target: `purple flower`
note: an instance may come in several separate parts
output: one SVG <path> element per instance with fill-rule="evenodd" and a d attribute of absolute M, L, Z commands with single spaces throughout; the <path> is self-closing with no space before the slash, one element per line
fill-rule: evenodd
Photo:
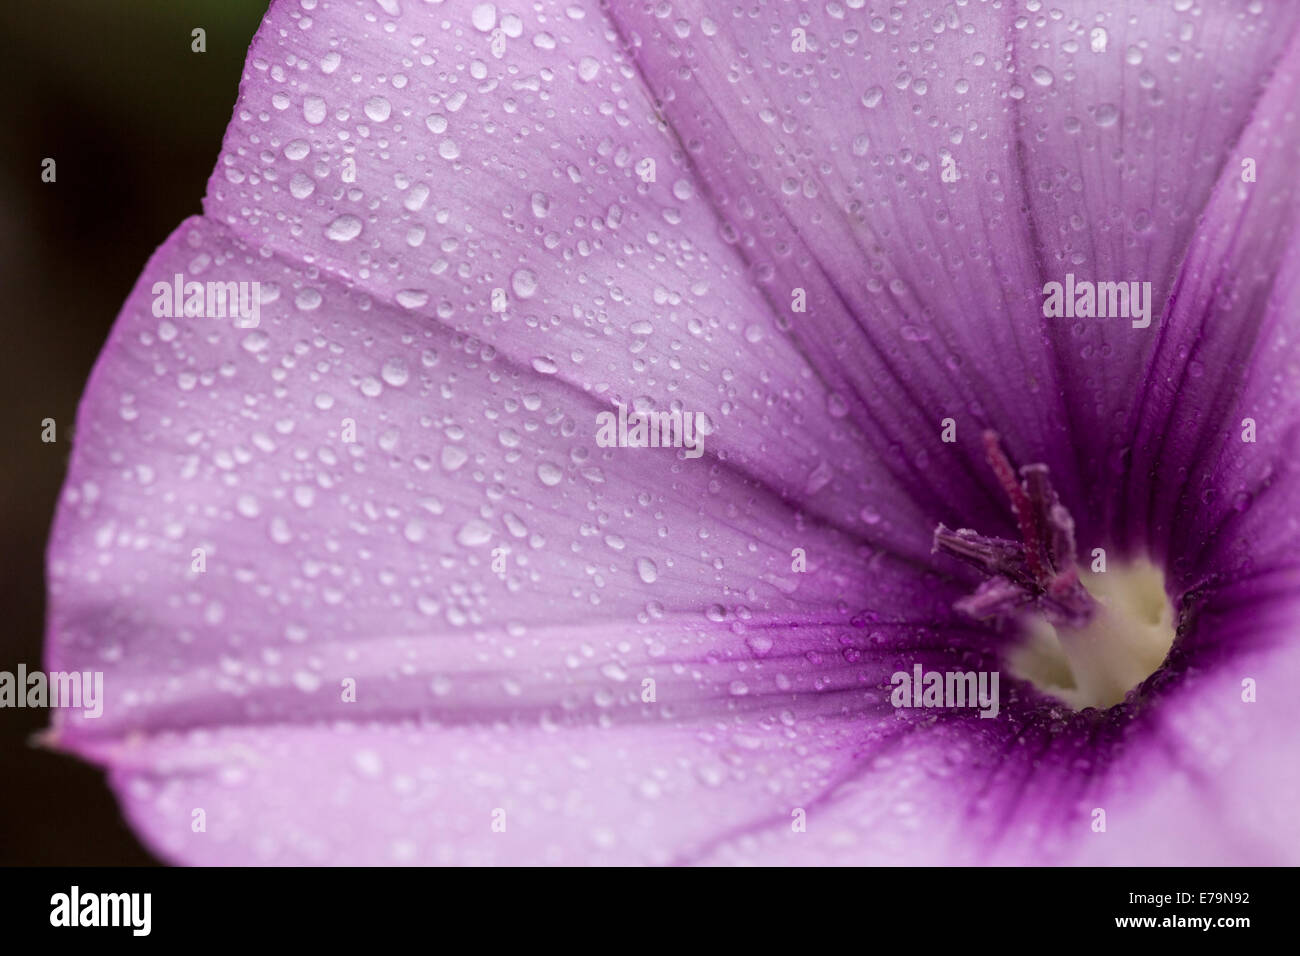
<path fill-rule="evenodd" d="M 81 405 L 75 451 L 50 546 L 49 668 L 105 671 L 103 717 L 59 713 L 57 744 L 108 769 L 130 821 L 163 857 L 191 863 L 1298 862 L 1296 745 L 1300 527 L 1297 183 L 1300 10 L 1287 3 L 1081 5 L 538 5 L 275 2 L 250 49 L 239 99 L 203 208 L 156 252 L 120 315 Z M 703 446 L 633 448 L 651 410 Z M 950 675 L 986 703 L 954 704 Z"/>

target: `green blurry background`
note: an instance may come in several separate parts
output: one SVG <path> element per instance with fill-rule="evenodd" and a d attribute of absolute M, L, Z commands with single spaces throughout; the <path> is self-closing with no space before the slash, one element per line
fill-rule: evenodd
<path fill-rule="evenodd" d="M 0 352 L 0 417 L 4 427 L 0 451 L 0 576 L 5 621 L 0 629 L 0 670 L 41 667 L 44 614 L 44 545 L 69 456 L 72 426 L 81 390 L 118 310 L 152 252 L 186 216 L 197 213 L 236 97 L 247 48 L 268 0 L 8 0 L 0 6 L 0 61 L 4 74 L 0 145 L 0 309 L 5 337 Z M 32 749 L 26 739 L 47 723 L 48 712 L 4 708 L 0 713 L 0 864 L 143 864 L 154 862 L 125 825 L 102 773 L 75 760 Z M 40 442 L 40 421 L 51 416 L 58 424 L 58 444 Z M 48 156 L 57 161 L 57 183 L 41 183 L 41 161 Z M 191 30 L 206 29 L 207 53 L 191 53 Z"/>

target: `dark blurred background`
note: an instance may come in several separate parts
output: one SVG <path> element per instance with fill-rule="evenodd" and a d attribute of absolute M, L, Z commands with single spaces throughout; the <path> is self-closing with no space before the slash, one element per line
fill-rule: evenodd
<path fill-rule="evenodd" d="M 0 416 L 6 441 L 0 443 L 0 577 L 5 621 L 0 629 L 0 670 L 41 668 L 44 618 L 44 546 L 71 448 L 74 418 L 82 387 L 121 305 L 152 252 L 200 203 L 236 98 L 246 52 L 268 0 L 10 0 L 0 5 L 0 59 L 3 63 L 5 114 L 0 121 L 0 306 L 5 332 L 0 354 Z M 48 723 L 48 711 L 0 708 L 0 864 L 103 865 L 156 863 L 126 827 L 101 771 L 29 746 L 28 737 Z M 57 444 L 41 443 L 41 419 L 57 420 Z M 41 182 L 41 162 L 47 156 L 57 162 L 57 182 Z M 206 53 L 191 52 L 193 29 L 206 30 Z"/>

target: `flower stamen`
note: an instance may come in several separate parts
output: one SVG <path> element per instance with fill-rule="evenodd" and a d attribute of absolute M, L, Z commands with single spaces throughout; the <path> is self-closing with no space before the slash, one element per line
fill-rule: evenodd
<path fill-rule="evenodd" d="M 980 619 L 1003 617 L 1033 604 L 1050 620 L 1076 625 L 1086 622 L 1093 612 L 1093 601 L 1080 582 L 1075 561 L 1074 525 L 1068 511 L 1060 502 L 1050 482 L 1048 467 L 1039 463 L 1020 468 L 1021 481 L 1001 446 L 997 432 L 984 431 L 983 441 L 990 466 L 1007 494 L 1021 534 L 1021 541 L 983 536 L 970 529 L 951 530 L 940 524 L 934 532 L 933 548 L 975 565 L 990 576 L 975 593 L 958 603 L 958 609 Z"/>
<path fill-rule="evenodd" d="M 1037 515 L 1033 509 L 1028 495 L 1016 477 L 1013 467 L 1000 446 L 999 436 L 993 430 L 986 430 L 983 434 L 986 455 L 995 474 L 1011 501 L 1012 510 L 1017 520 L 1023 541 L 1026 563 L 1036 579 L 1041 581 L 1048 576 L 1040 555 L 1041 545 Z"/>
<path fill-rule="evenodd" d="M 940 523 L 934 531 L 933 549 L 977 567 L 987 576 L 974 592 L 956 602 L 956 609 L 979 620 L 1015 618 L 1025 625 L 1026 642 L 1011 651 L 1008 662 L 1013 672 L 1076 709 L 1113 706 L 1159 667 L 1174 639 L 1173 615 L 1163 588 L 1163 576 L 1151 563 L 1142 561 L 1104 573 L 1084 574 L 1077 565 L 1073 519 L 1054 491 L 1046 464 L 1033 464 L 1014 469 L 995 432 L 985 431 L 983 441 L 988 461 L 1009 499 L 1022 540 L 984 536 L 971 529 L 952 530 Z"/>

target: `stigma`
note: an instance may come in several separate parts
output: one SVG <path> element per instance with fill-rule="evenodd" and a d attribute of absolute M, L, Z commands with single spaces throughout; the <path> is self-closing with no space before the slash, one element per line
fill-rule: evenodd
<path fill-rule="evenodd" d="M 1009 499 L 1021 540 L 984 536 L 971 529 L 951 530 L 941 523 L 934 531 L 933 549 L 972 564 L 987 576 L 974 593 L 956 602 L 956 610 L 979 620 L 1013 620 L 1021 626 L 1022 642 L 1007 654 L 1007 665 L 1014 674 L 1074 709 L 1114 707 L 1162 665 L 1175 635 L 1174 616 L 1159 568 L 1144 559 L 1094 573 L 1077 565 L 1074 521 L 1052 487 L 1047 465 L 1029 464 L 1016 471 L 1002 449 L 996 432 L 985 431 L 983 438 L 987 460 Z"/>

